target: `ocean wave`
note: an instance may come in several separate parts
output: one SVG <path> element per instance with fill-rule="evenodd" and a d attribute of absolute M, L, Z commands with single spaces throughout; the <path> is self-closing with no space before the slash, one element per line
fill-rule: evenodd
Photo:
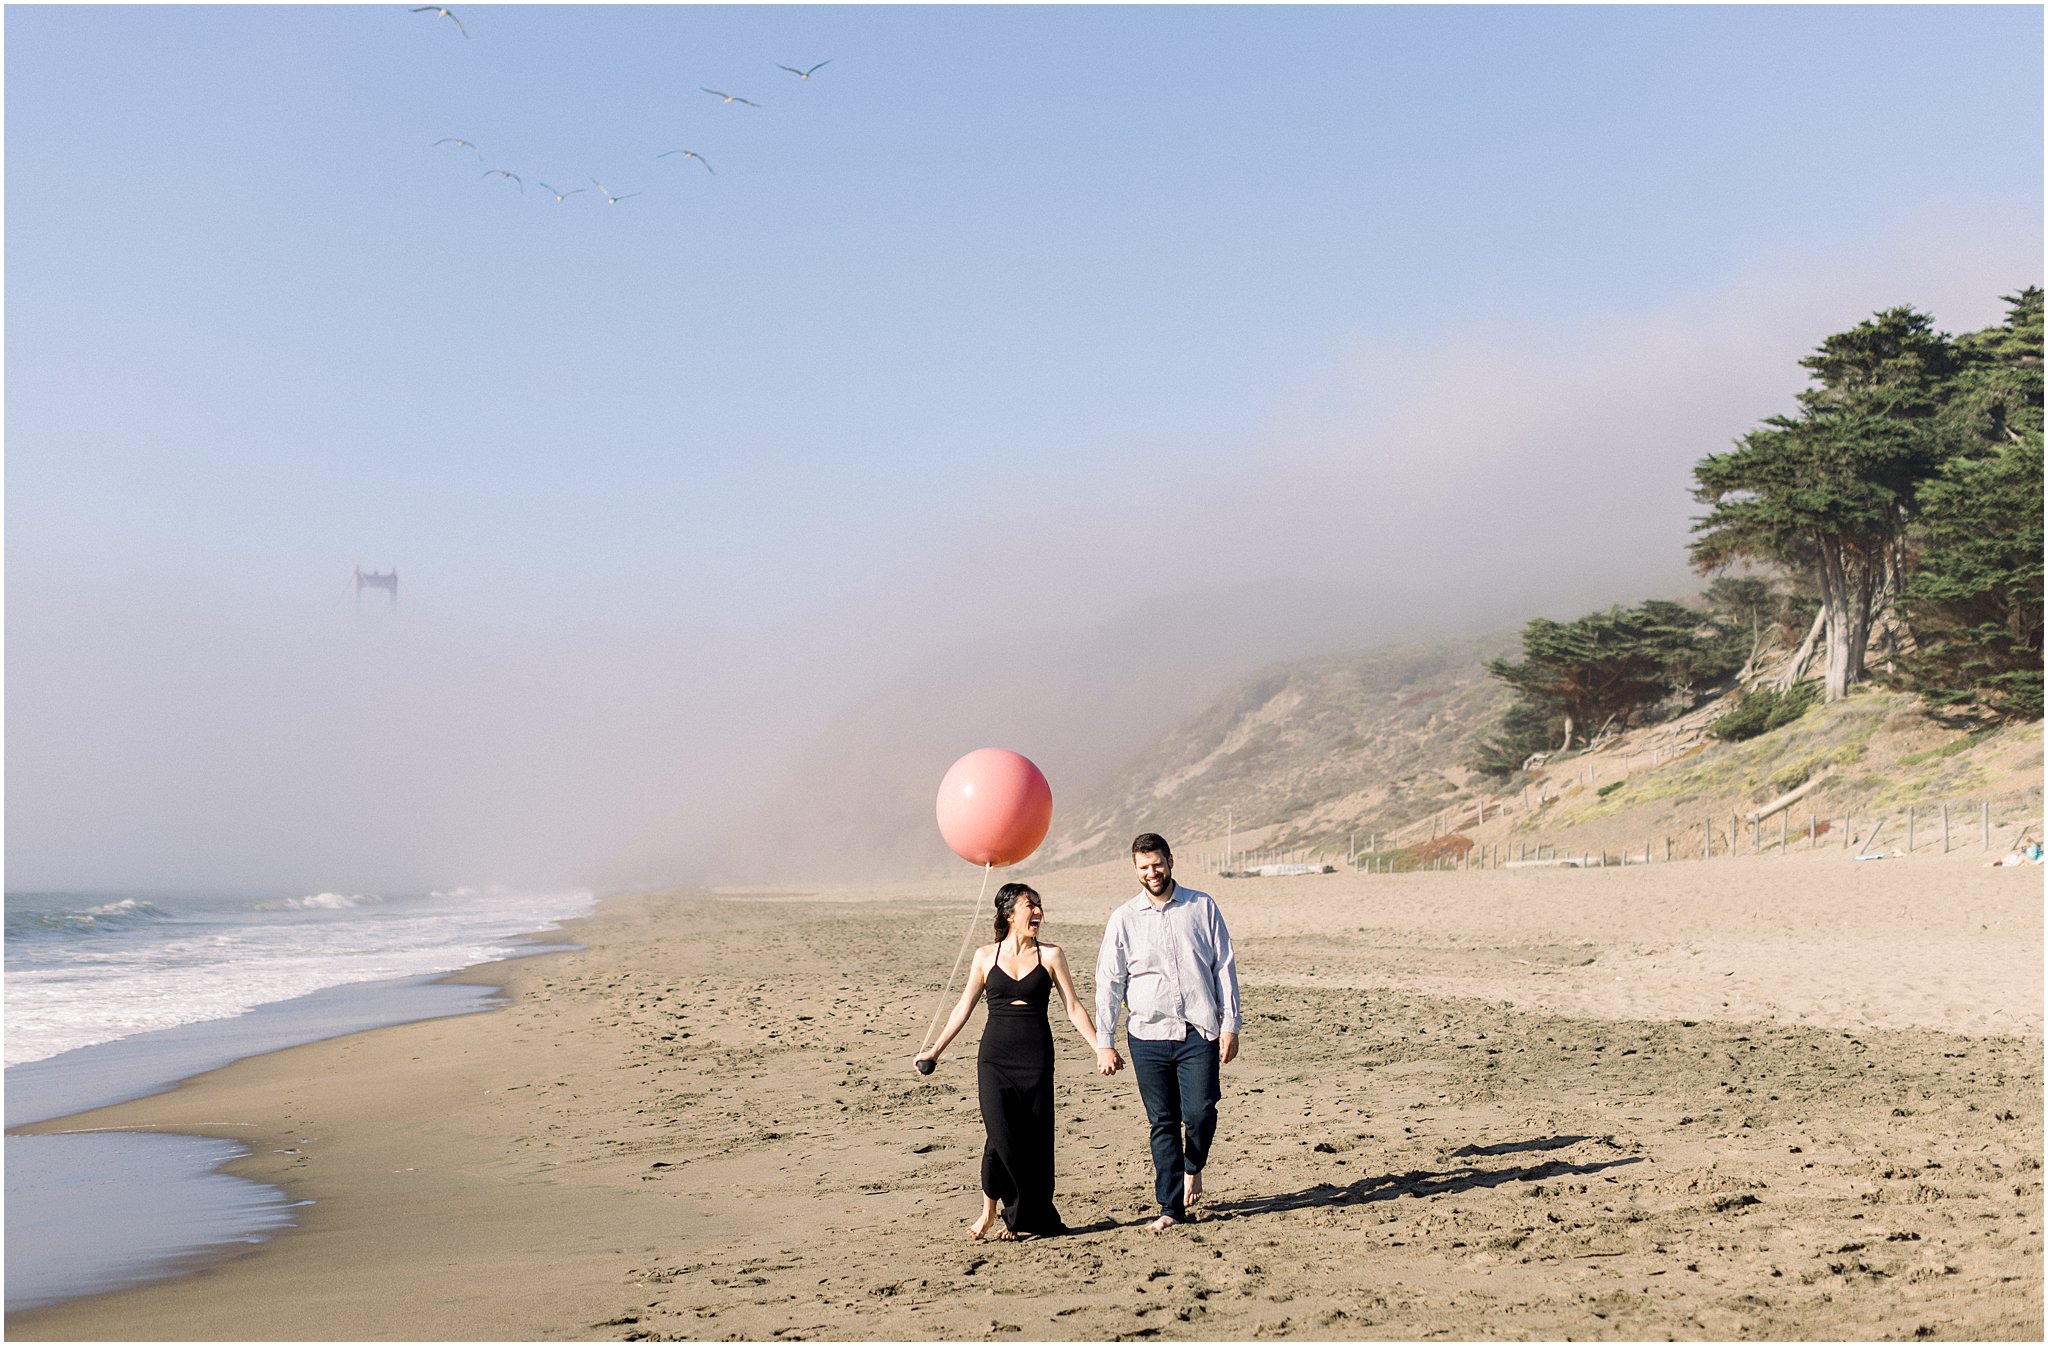
<path fill-rule="evenodd" d="M 20 911 L 7 913 L 4 932 L 8 939 L 31 938 L 40 935 L 80 935 L 123 930 L 151 922 L 171 919 L 171 914 L 149 902 L 138 899 L 125 899 L 74 911 Z"/>
<path fill-rule="evenodd" d="M 250 909 L 260 911 L 303 910 L 344 910 L 377 903 L 383 900 L 379 896 L 362 894 L 348 895 L 324 892 L 312 895 L 254 903 Z"/>
<path fill-rule="evenodd" d="M 8 918 L 5 1060 L 11 1066 L 148 1031 L 228 1017 L 328 987 L 393 978 L 436 974 L 533 951 L 521 937 L 587 913 L 594 901 L 587 890 L 567 893 L 494 893 L 489 901 L 415 902 L 404 894 L 388 898 L 321 893 L 273 902 L 269 912 L 252 913 L 247 897 L 181 907 L 123 939 L 83 934 L 78 925 L 13 944 L 21 898 Z M 136 920 L 143 904 L 110 903 L 94 920 Z M 44 914 L 69 911 L 82 917 L 86 900 L 53 897 L 40 902 Z M 342 904 L 335 911 L 310 911 L 330 903 Z"/>

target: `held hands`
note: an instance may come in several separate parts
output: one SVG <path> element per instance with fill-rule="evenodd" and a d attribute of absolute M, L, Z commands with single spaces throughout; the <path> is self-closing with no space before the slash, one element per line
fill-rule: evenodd
<path fill-rule="evenodd" d="M 1111 1076 L 1121 1069 L 1124 1063 L 1114 1048 L 1097 1048 L 1096 1053 L 1098 1075 Z"/>

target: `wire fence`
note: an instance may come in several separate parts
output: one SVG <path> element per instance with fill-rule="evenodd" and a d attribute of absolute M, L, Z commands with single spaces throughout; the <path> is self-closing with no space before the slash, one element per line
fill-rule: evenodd
<path fill-rule="evenodd" d="M 1550 841 L 1534 838 L 1478 842 L 1458 829 L 1465 821 L 1479 827 L 1518 811 L 1496 801 L 1477 801 L 1459 810 L 1464 819 L 1444 812 L 1430 818 L 1430 836 L 1396 844 L 1391 836 L 1351 834 L 1345 847 L 1258 847 L 1197 854 L 1202 871 L 1221 877 L 1251 877 L 1350 870 L 1375 874 L 1541 867 L 1595 868 L 1672 862 L 1838 852 L 1864 859 L 2011 851 L 2030 839 L 2039 843 L 2048 833 L 2038 806 L 2021 811 L 2011 803 L 1980 799 L 1906 804 L 1860 812 L 1808 812 L 1801 823 L 1792 808 L 1704 817 L 1682 830 L 1618 846 L 1609 838 L 1594 846 L 1576 840 Z M 1419 829 L 1419 824 L 1399 830 L 1404 835 Z"/>

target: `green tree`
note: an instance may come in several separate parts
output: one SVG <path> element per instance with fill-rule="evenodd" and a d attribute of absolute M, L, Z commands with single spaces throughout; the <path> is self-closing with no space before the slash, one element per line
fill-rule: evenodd
<path fill-rule="evenodd" d="M 1769 418 L 1726 453 L 1710 455 L 1695 466 L 1695 499 L 1711 508 L 1694 526 L 1691 560 L 1706 573 L 1746 560 L 1810 567 L 1822 602 L 1827 640 L 1826 697 L 1836 700 L 1863 677 L 1863 661 L 1877 610 L 1895 592 L 1905 569 L 1905 537 L 1917 490 L 1945 457 L 1939 414 L 1959 359 L 1954 345 L 1926 316 L 1904 307 L 1886 310 L 1847 332 L 1828 337 L 1803 363 L 1817 383 L 1799 394 L 1797 414 Z"/>
<path fill-rule="evenodd" d="M 1953 381 L 1952 393 L 1940 419 L 1957 443 L 1957 452 L 1978 457 L 2001 445 L 2019 443 L 2029 434 L 2039 437 L 2043 429 L 2043 291 L 2031 286 L 2018 293 L 2002 297 L 2009 307 L 2004 323 L 1956 339 L 1959 362 Z"/>
<path fill-rule="evenodd" d="M 2036 718 L 2043 714 L 2043 292 L 2030 288 L 2009 297 L 2006 322 L 1958 340 L 1963 360 L 1946 418 L 1956 438 L 1956 453 L 1920 494 L 1921 511 L 1910 540 L 1916 561 L 1900 596 L 1916 650 L 1904 658 L 1904 683 L 1922 694 L 1929 704 L 1957 717 Z"/>
<path fill-rule="evenodd" d="M 1633 613 L 1642 639 L 1658 658 L 1660 669 L 1654 701 L 1671 694 L 1692 695 L 1699 688 L 1722 683 L 1744 666 L 1756 642 L 1747 618 L 1699 611 L 1682 604 L 1665 600 L 1648 600 Z"/>
<path fill-rule="evenodd" d="M 1558 736 L 1557 751 L 1568 751 L 1580 732 L 1616 719 L 1627 725 L 1638 713 L 1701 677 L 1724 677 L 1740 661 L 1729 662 L 1725 646 L 1706 649 L 1699 636 L 1707 626 L 1700 614 L 1682 604 L 1655 599 L 1635 608 L 1615 607 L 1568 622 L 1537 618 L 1524 625 L 1522 660 L 1492 659 L 1487 672 L 1516 689 L 1524 706 L 1505 742 L 1504 754 L 1519 746 L 1539 723 Z"/>
<path fill-rule="evenodd" d="M 1514 700 L 1504 713 L 1495 736 L 1487 741 L 1471 764 L 1472 768 L 1484 775 L 1505 779 L 1521 769 L 1531 756 L 1550 749 L 1559 741 L 1563 723 L 1563 711 L 1553 703 L 1532 701 L 1526 693 Z"/>

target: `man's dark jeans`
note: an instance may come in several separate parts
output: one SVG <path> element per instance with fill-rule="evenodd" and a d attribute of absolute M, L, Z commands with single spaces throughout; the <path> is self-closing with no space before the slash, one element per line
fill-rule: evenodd
<path fill-rule="evenodd" d="M 1184 1174 L 1203 1170 L 1216 1129 L 1220 1084 L 1220 1047 L 1190 1029 L 1183 1041 L 1156 1041 L 1127 1037 L 1130 1056 L 1151 1125 L 1150 1142 L 1156 1177 L 1156 1195 L 1161 1211 L 1177 1220 L 1185 1220 Z"/>

